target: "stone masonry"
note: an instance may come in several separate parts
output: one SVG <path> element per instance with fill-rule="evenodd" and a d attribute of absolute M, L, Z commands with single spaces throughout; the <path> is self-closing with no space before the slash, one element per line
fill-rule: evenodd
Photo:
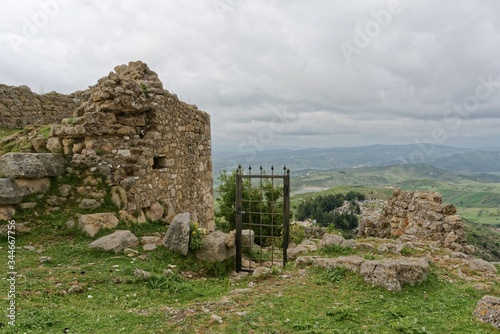
<path fill-rule="evenodd" d="M 467 245 L 466 239 L 462 221 L 460 216 L 456 214 L 456 208 L 451 204 L 442 204 L 442 195 L 436 192 L 407 192 L 397 189 L 389 200 L 382 214 L 377 219 L 365 219 L 360 222 L 359 227 L 358 236 L 363 237 L 373 237 L 388 238 L 397 237 L 402 240 L 411 241 L 421 241 L 434 242 L 439 247 L 446 247 L 459 252 L 472 253 L 474 247 Z"/>
<path fill-rule="evenodd" d="M 79 103 L 79 92 L 69 95 L 65 95 L 52 92 L 40 95 L 32 92 L 29 87 L 25 86 L 14 87 L 0 84 L 0 127 L 13 128 L 22 128 L 28 125 L 42 124 L 42 125 L 59 122 L 64 118 L 70 116 L 75 108 Z"/>
<path fill-rule="evenodd" d="M 85 91 L 66 96 L 54 93 L 39 95 L 33 93 L 26 87 L 0 86 L 0 126 L 15 127 L 27 125 L 30 118 L 38 123 L 53 123 L 49 136 L 42 145 L 52 153 L 63 153 L 70 166 L 68 170 L 86 175 L 96 174 L 106 176 L 114 194 L 120 198 L 119 207 L 135 217 L 147 217 L 154 220 L 171 221 L 177 213 L 190 212 L 192 221 L 198 221 L 201 227 L 214 231 L 210 116 L 193 105 L 182 102 L 176 96 L 163 89 L 163 85 L 156 74 L 144 63 L 138 61 L 116 67 L 115 70 Z M 26 116 L 20 116 L 19 112 L 26 112 Z M 45 101 L 53 96 L 52 102 Z"/>

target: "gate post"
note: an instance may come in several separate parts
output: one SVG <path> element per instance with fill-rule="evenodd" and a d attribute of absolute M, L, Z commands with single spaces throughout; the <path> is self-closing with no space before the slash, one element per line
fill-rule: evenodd
<path fill-rule="evenodd" d="M 289 236 L 290 214 L 290 170 L 285 167 L 282 169 L 284 170 L 283 189 L 283 204 L 284 208 L 283 213 L 283 224 L 284 228 L 283 239 L 283 265 L 285 266 L 287 262 L 287 252 L 289 241 Z"/>
<path fill-rule="evenodd" d="M 236 176 L 236 201 L 235 205 L 236 221 L 236 272 L 240 272 L 242 268 L 242 173 L 241 166 L 237 169 Z"/>

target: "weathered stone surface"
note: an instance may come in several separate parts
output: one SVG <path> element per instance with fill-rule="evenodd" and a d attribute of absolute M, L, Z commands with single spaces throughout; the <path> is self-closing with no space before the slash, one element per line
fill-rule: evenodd
<path fill-rule="evenodd" d="M 149 277 L 153 274 L 150 272 L 139 269 L 135 269 L 134 272 L 134 276 L 144 279 L 150 278 Z"/>
<path fill-rule="evenodd" d="M 15 207 L 11 205 L 0 205 L 0 220 L 8 220 L 12 219 L 16 212 Z"/>
<path fill-rule="evenodd" d="M 86 232 L 89 236 L 93 237 L 102 229 L 110 229 L 114 228 L 118 225 L 119 221 L 116 216 L 112 213 L 97 213 L 93 214 L 81 215 L 78 220 L 78 224 L 79 228 Z"/>
<path fill-rule="evenodd" d="M 304 233 L 305 238 L 310 238 L 321 239 L 327 232 L 326 228 L 322 227 L 306 227 Z"/>
<path fill-rule="evenodd" d="M 382 261 L 367 260 L 362 263 L 360 269 L 360 273 L 365 281 L 374 285 L 380 286 L 392 291 L 401 291 L 402 286 L 406 284 L 413 285 L 420 284 L 426 280 L 429 266 L 426 260 L 421 258 L 406 258 L 403 260 L 394 260 L 390 259 Z"/>
<path fill-rule="evenodd" d="M 147 244 L 143 245 L 143 250 L 146 251 L 152 251 L 156 249 L 157 247 L 158 246 L 154 243 L 149 243 L 151 244 Z"/>
<path fill-rule="evenodd" d="M 38 179 L 17 179 L 15 180 L 7 178 L 0 178 L 0 205 L 19 204 L 25 196 L 36 193 L 42 193 L 47 191 L 50 187 L 50 179 L 46 178 Z"/>
<path fill-rule="evenodd" d="M 128 201 L 125 189 L 119 186 L 116 186 L 111 188 L 111 199 L 114 204 L 120 209 L 126 208 L 128 204 Z"/>
<path fill-rule="evenodd" d="M 86 199 L 82 199 L 79 205 L 79 208 L 87 210 L 90 210 L 98 208 L 101 206 L 101 203 L 98 201 L 94 199 L 88 199 L 84 198 Z"/>
<path fill-rule="evenodd" d="M 323 236 L 320 244 L 321 248 L 329 247 L 334 245 L 342 247 L 355 248 L 356 248 L 355 241 L 353 240 L 347 240 L 343 237 L 339 235 L 331 234 L 327 234 L 327 233 L 323 235 Z"/>
<path fill-rule="evenodd" d="M 73 190 L 73 187 L 70 185 L 66 184 L 59 186 L 59 192 L 62 197 L 69 197 L 71 194 Z"/>
<path fill-rule="evenodd" d="M 111 234 L 98 239 L 89 244 L 89 247 L 93 249 L 97 249 L 105 251 L 112 251 L 118 253 L 122 251 L 126 248 L 133 247 L 138 244 L 138 238 L 131 232 L 127 230 L 117 230 Z"/>
<path fill-rule="evenodd" d="M 309 252 L 316 251 L 318 248 L 316 242 L 313 241 L 308 239 L 304 239 L 300 244 L 293 247 L 290 247 L 294 245 L 289 245 L 289 247 L 287 250 L 287 256 L 289 260 L 292 260 L 296 258 L 301 254 L 303 254 Z"/>
<path fill-rule="evenodd" d="M 62 143 L 60 139 L 56 137 L 52 137 L 47 139 L 46 147 L 47 149 L 48 150 L 53 153 L 62 153 L 63 151 L 63 147 Z"/>
<path fill-rule="evenodd" d="M 385 288 L 392 291 L 400 291 L 403 285 L 407 284 L 412 285 L 419 284 L 426 280 L 429 266 L 426 260 L 422 258 L 407 258 L 398 260 L 390 259 L 380 261 L 370 260 L 366 260 L 358 256 L 343 256 L 336 258 L 324 258 L 312 256 L 303 256 L 296 259 L 296 266 L 307 266 L 312 265 L 325 268 L 344 267 L 349 270 L 360 274 L 366 282 Z"/>
<path fill-rule="evenodd" d="M 457 252 L 464 252 L 470 255 L 473 251 L 467 243 L 463 226 L 460 216 L 456 215 L 456 208 L 450 204 L 443 204 L 441 194 L 434 192 L 407 192 L 397 189 L 387 203 L 382 214 L 378 217 L 366 219 L 362 219 L 358 227 L 358 236 L 363 237 L 378 237 L 383 238 L 396 237 L 403 241 L 426 241 L 439 243 L 439 247 L 447 247 Z"/>
<path fill-rule="evenodd" d="M 271 268 L 263 267 L 258 267 L 256 268 L 255 268 L 252 274 L 253 278 L 257 279 L 264 278 L 268 276 L 272 273 L 272 269 Z"/>
<path fill-rule="evenodd" d="M 312 265 L 324 268 L 329 268 L 344 267 L 354 272 L 359 272 L 361 264 L 366 260 L 362 257 L 356 256 L 342 256 L 335 258 L 324 258 L 317 256 L 302 256 L 297 258 L 296 263 L 297 266 L 308 266 Z"/>
<path fill-rule="evenodd" d="M 43 124 L 48 124 L 61 121 L 64 117 L 70 117 L 73 109 L 78 105 L 78 99 L 80 92 L 69 95 L 65 95 L 52 92 L 44 94 L 37 94 L 32 92 L 29 87 L 25 86 L 14 87 L 0 84 L 0 126 L 10 128 L 23 128 L 28 125 Z"/>
<path fill-rule="evenodd" d="M 242 230 L 242 247 L 245 248 L 249 248 L 252 246 L 253 248 L 255 237 L 255 233 L 254 231 L 250 229 L 245 229 L 247 230 Z"/>
<path fill-rule="evenodd" d="M 61 176 L 65 171 L 65 162 L 64 157 L 60 154 L 38 153 L 8 153 L 0 157 L 0 173 L 9 178 L 18 179 L 18 178 L 25 179 Z"/>
<path fill-rule="evenodd" d="M 163 206 L 160 203 L 156 202 L 154 204 L 147 208 L 146 207 L 145 213 L 146 217 L 152 221 L 158 221 L 162 219 L 163 218 L 164 210 Z"/>
<path fill-rule="evenodd" d="M 190 224 L 190 214 L 188 213 L 177 214 L 173 220 L 170 225 L 166 233 L 162 243 L 166 248 L 179 253 L 183 255 L 187 255 L 189 250 Z"/>
<path fill-rule="evenodd" d="M 480 300 L 479 300 L 474 311 L 473 312 L 473 316 L 477 318 L 479 321 L 490 324 L 495 328 L 500 329 L 500 298 L 492 296 L 485 296 Z"/>
<path fill-rule="evenodd" d="M 211 233 L 204 237 L 203 244 L 202 248 L 196 253 L 196 258 L 203 261 L 216 262 L 221 262 L 231 257 L 235 256 L 236 252 L 236 248 L 234 247 L 228 248 L 226 245 L 226 240 L 227 234 L 220 231 L 216 231 Z"/>
<path fill-rule="evenodd" d="M 13 180 L 19 188 L 20 189 L 28 194 L 43 193 L 47 192 L 49 190 L 51 182 L 49 178 L 40 178 L 38 179 L 15 179 Z"/>
<path fill-rule="evenodd" d="M 226 247 L 230 248 L 234 246 L 235 246 L 236 242 L 236 230 L 233 230 L 228 233 L 226 237 L 225 242 Z"/>
<path fill-rule="evenodd" d="M 161 244 L 162 238 L 158 236 L 144 236 L 140 238 L 140 242 L 142 245 L 151 244 L 157 244 L 157 245 Z"/>
<path fill-rule="evenodd" d="M 484 271 L 486 272 L 497 273 L 497 268 L 491 263 L 482 259 L 473 259 L 469 260 L 466 260 L 467 265 L 473 270 Z"/>

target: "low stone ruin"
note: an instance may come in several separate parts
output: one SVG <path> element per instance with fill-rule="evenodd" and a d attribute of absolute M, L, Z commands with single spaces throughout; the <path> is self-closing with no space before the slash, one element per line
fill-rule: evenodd
<path fill-rule="evenodd" d="M 451 204 L 442 204 L 442 195 L 436 192 L 408 192 L 397 189 L 393 193 L 382 213 L 379 217 L 368 219 L 362 219 L 359 224 L 358 237 L 398 238 L 403 241 L 408 241 L 412 242 L 421 241 L 434 243 L 436 247 L 446 247 L 458 252 L 469 254 L 474 253 L 474 247 L 467 244 L 463 223 L 460 216 L 456 214 L 456 208 Z"/>
<path fill-rule="evenodd" d="M 85 176 L 104 177 L 113 195 L 113 201 L 121 210 L 120 219 L 144 222 L 148 219 L 169 222 L 180 212 L 190 212 L 192 221 L 197 221 L 201 227 L 214 230 L 210 116 L 195 106 L 183 102 L 166 90 L 156 74 L 144 63 L 138 61 L 116 67 L 109 75 L 98 80 L 97 84 L 84 91 L 67 96 L 56 94 L 37 95 L 25 88 L 0 87 L 0 126 L 19 127 L 30 123 L 25 118 L 37 118 L 42 124 L 53 123 L 48 138 L 41 135 L 26 138 L 30 144 L 22 158 L 13 153 L 4 155 L 0 164 L 0 206 L 18 204 L 28 193 L 16 180 L 43 176 L 25 174 L 36 173 L 51 177 L 55 174 L 46 173 L 35 164 L 29 164 L 51 152 L 50 163 L 63 162 L 63 172 Z M 91 189 L 82 189 L 81 196 L 90 195 L 79 199 L 80 209 L 98 209 L 102 202 L 102 195 Z M 62 192 L 52 205 L 58 207 L 64 200 Z M 65 189 L 65 193 L 76 193 L 79 189 Z M 0 212 L 10 212 L 11 208 L 0 208 Z M 10 144 L 16 138 L 8 138 Z M 48 114 L 52 117 L 38 116 Z M 92 184 L 85 187 L 96 187 Z"/>

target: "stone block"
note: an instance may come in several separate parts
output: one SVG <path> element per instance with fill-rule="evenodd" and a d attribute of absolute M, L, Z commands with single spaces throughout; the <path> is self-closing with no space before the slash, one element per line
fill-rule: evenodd
<path fill-rule="evenodd" d="M 59 154 L 43 153 L 8 153 L 0 157 L 0 174 L 3 174 L 5 177 L 17 179 L 53 177 L 62 175 L 65 171 L 65 161 L 63 155 Z"/>
<path fill-rule="evenodd" d="M 136 246 L 138 243 L 138 238 L 131 232 L 127 230 L 118 230 L 111 234 L 98 239 L 89 244 L 89 248 L 101 250 L 106 251 L 112 251 L 118 253 L 124 250 L 124 249 Z"/>

